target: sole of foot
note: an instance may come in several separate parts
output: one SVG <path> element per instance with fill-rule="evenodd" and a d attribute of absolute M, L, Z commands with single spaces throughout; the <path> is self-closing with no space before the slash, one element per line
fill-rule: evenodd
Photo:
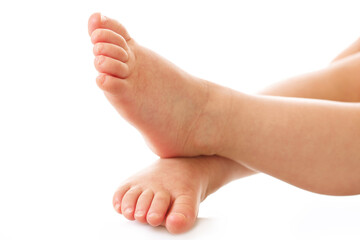
<path fill-rule="evenodd" d="M 140 131 L 148 144 L 155 153 L 161 157 L 212 155 L 216 152 L 216 147 L 221 140 L 221 132 L 226 127 L 227 119 L 227 111 L 229 107 L 229 89 L 219 86 L 192 76 L 157 54 L 135 42 L 124 27 L 115 20 L 105 17 L 97 12 L 90 17 L 88 26 L 91 40 L 94 45 L 95 67 L 100 74 L 96 80 L 98 85 L 104 92 L 106 97 L 120 114 Z"/>

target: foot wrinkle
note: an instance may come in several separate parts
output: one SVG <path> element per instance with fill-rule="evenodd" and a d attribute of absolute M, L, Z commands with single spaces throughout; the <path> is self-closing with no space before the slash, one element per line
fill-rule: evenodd
<path fill-rule="evenodd" d="M 230 118 L 230 113 L 234 112 L 235 111 L 234 106 L 234 93 L 233 91 L 229 89 L 228 91 L 230 96 L 229 97 L 229 101 L 230 101 L 227 113 L 225 114 L 226 116 L 225 124 L 224 127 L 229 126 L 230 126 L 231 116 Z M 219 148 L 215 150 L 215 154 L 219 154 L 222 153 L 225 146 L 225 144 L 216 144 L 218 147 Z M 221 134 L 219 143 L 224 143 L 224 139 L 226 139 L 225 132 L 227 131 L 222 131 L 222 134 Z M 220 147 L 221 146 L 223 147 Z"/>
<path fill-rule="evenodd" d="M 185 152 L 186 147 L 193 132 L 193 130 L 203 115 L 206 107 L 209 101 L 210 93 L 210 89 L 209 84 L 207 81 L 203 81 L 203 82 L 205 86 L 205 93 L 206 97 L 205 98 L 205 102 L 200 110 L 197 117 L 195 118 L 193 122 L 189 128 L 189 130 L 186 136 L 185 135 L 185 140 L 183 144 L 182 151 Z"/>

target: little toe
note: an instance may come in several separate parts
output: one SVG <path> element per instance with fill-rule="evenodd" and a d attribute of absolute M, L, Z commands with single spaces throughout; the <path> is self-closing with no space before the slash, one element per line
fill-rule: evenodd
<path fill-rule="evenodd" d="M 115 96 L 125 96 L 125 94 L 127 87 L 127 82 L 122 79 L 105 74 L 98 74 L 100 75 L 96 78 L 96 82 L 99 88 L 103 90 L 105 92 Z"/>
<path fill-rule="evenodd" d="M 127 191 L 128 191 L 130 187 L 126 185 L 125 185 L 116 190 L 118 191 L 116 191 L 114 194 L 113 199 L 113 206 L 116 211 L 121 214 L 121 204 L 123 197 Z"/>
<path fill-rule="evenodd" d="M 122 200 L 121 207 L 122 214 L 128 219 L 131 220 L 135 220 L 134 215 L 134 213 L 136 205 L 138 198 L 142 192 L 141 188 L 137 187 L 132 187 L 134 188 L 130 188 L 125 194 Z"/>
<path fill-rule="evenodd" d="M 198 210 L 198 206 L 199 204 L 196 198 L 192 198 L 191 196 L 178 196 L 174 201 L 165 221 L 165 225 L 169 232 L 174 233 L 181 233 L 186 231 L 190 229 L 194 224 L 197 216 Z"/>
<path fill-rule="evenodd" d="M 146 216 L 151 205 L 154 195 L 153 191 L 148 189 L 143 192 L 138 199 L 136 207 L 134 216 L 137 221 L 144 223 L 146 223 Z"/>
<path fill-rule="evenodd" d="M 105 29 L 95 29 L 91 35 L 91 40 L 93 44 L 95 44 L 99 42 L 111 43 L 123 48 L 127 51 L 128 47 L 126 40 L 120 35 L 111 30 Z"/>
<path fill-rule="evenodd" d="M 126 51 L 122 48 L 116 45 L 109 43 L 97 43 L 94 45 L 93 52 L 95 56 L 103 55 L 120 61 L 125 62 L 128 60 L 128 55 Z"/>
<path fill-rule="evenodd" d="M 124 79 L 128 77 L 130 73 L 130 70 L 127 64 L 115 59 L 101 55 L 95 57 L 94 65 L 98 72 L 103 73 Z"/>
<path fill-rule="evenodd" d="M 158 226 L 163 223 L 164 219 L 169 207 L 170 203 L 170 197 L 169 193 L 163 192 L 160 192 L 156 193 L 152 202 L 149 210 L 147 216 L 147 221 L 150 225 L 154 226 Z"/>
<path fill-rule="evenodd" d="M 103 28 L 112 30 L 124 37 L 125 40 L 130 40 L 131 38 L 124 26 L 117 21 L 115 20 L 102 15 L 99 13 L 95 13 L 90 16 L 88 24 L 89 33 L 91 36 L 91 34 L 95 29 L 99 28 Z"/>

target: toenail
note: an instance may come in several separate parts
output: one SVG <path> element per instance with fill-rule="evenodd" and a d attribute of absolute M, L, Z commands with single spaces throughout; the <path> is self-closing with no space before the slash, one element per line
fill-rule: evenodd
<path fill-rule="evenodd" d="M 136 217 L 141 217 L 145 215 L 145 212 L 143 211 L 136 211 L 135 214 Z"/>
<path fill-rule="evenodd" d="M 100 85 L 101 84 L 102 85 L 105 81 L 105 76 L 106 75 L 102 74 L 98 76 L 97 79 Z"/>
<path fill-rule="evenodd" d="M 94 30 L 91 36 L 91 41 L 94 43 L 96 43 L 96 39 L 99 38 L 100 34 L 99 31 Z"/>
<path fill-rule="evenodd" d="M 121 209 L 120 208 L 120 203 L 119 202 L 115 202 L 114 204 L 114 208 L 117 210 Z"/>
<path fill-rule="evenodd" d="M 98 56 L 97 55 L 96 60 L 97 65 L 101 65 L 104 61 L 105 58 L 102 56 Z"/>
<path fill-rule="evenodd" d="M 129 215 L 133 213 L 133 209 L 131 208 L 126 208 L 124 212 L 124 214 L 125 214 Z"/>
<path fill-rule="evenodd" d="M 95 50 L 94 52 L 97 54 L 100 54 L 102 52 L 103 46 L 103 45 L 99 43 L 94 46 Z"/>
<path fill-rule="evenodd" d="M 150 213 L 148 216 L 149 219 L 156 219 L 160 218 L 160 214 L 156 213 Z"/>
<path fill-rule="evenodd" d="M 185 220 L 186 218 L 186 216 L 185 215 L 181 213 L 176 213 L 174 212 L 170 214 L 169 217 L 177 218 L 181 218 Z"/>
<path fill-rule="evenodd" d="M 102 15 L 101 16 L 101 21 L 102 23 L 106 22 L 107 18 L 106 16 Z"/>

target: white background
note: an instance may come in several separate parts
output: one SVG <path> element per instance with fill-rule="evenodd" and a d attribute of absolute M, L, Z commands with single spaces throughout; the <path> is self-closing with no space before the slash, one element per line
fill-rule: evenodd
<path fill-rule="evenodd" d="M 122 22 L 138 42 L 156 51 L 192 74 L 246 92 L 254 92 L 276 81 L 323 67 L 344 48 L 360 36 L 360 1 L 278 1 L 261 0 L 243 1 L 197 1 L 191 0 L 171 1 L 123 0 L 105 1 L 26 1 L 0 1 L 0 234 L 0 239 L 173 239 L 219 239 L 284 239 L 293 238 L 359 239 L 360 212 L 359 197 L 330 197 L 309 193 L 264 175 L 259 175 L 231 183 L 207 199 L 201 206 L 199 223 L 190 233 L 174 237 L 161 228 L 155 228 L 128 221 L 113 211 L 111 202 L 113 192 L 122 180 L 154 161 L 158 158 L 149 151 L 140 135 L 115 112 L 95 84 L 96 71 L 93 66 L 92 46 L 87 33 L 87 20 L 91 13 L 99 11 Z"/>

